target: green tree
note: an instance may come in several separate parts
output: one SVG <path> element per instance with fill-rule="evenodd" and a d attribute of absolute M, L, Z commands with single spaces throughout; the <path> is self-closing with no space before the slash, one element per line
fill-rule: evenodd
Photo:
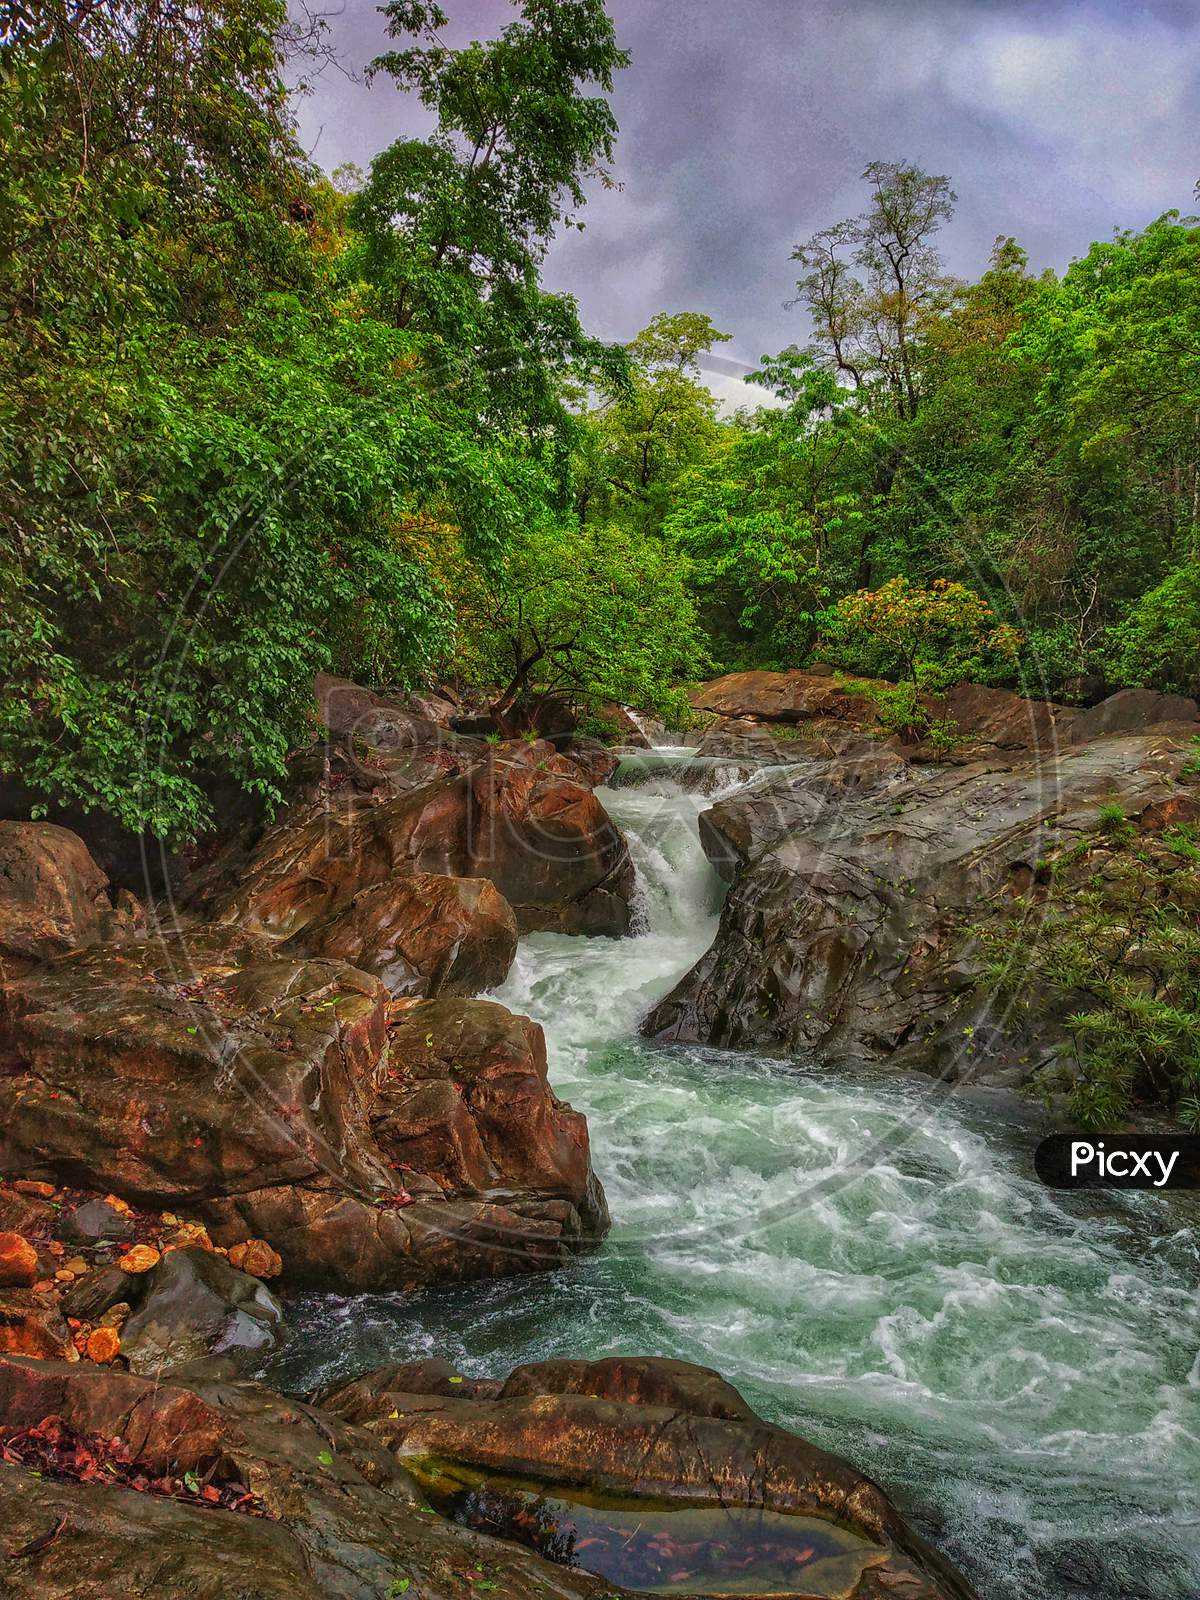
<path fill-rule="evenodd" d="M 455 595 L 460 627 L 459 660 L 475 683 L 496 691 L 491 710 L 502 728 L 510 734 L 535 724 L 546 701 L 557 700 L 578 708 L 614 700 L 678 718 L 688 709 L 680 685 L 699 676 L 706 663 L 682 560 L 655 536 L 608 522 L 580 524 L 543 524 L 515 540 L 501 563 L 492 568 L 466 567 Z"/>
<path fill-rule="evenodd" d="M 674 486 L 682 473 L 712 450 L 718 436 L 716 399 L 700 380 L 699 358 L 731 335 L 718 331 L 704 313 L 661 313 L 625 347 L 631 364 L 631 383 L 627 391 L 583 412 L 583 431 L 577 447 L 575 477 L 577 510 L 582 518 L 617 516 L 647 529 L 661 525 Z"/>
<path fill-rule="evenodd" d="M 376 157 L 351 206 L 351 221 L 362 246 L 351 264 L 371 288 L 372 304 L 396 327 L 427 336 L 427 361 L 448 398 L 485 428 L 520 428 L 540 439 L 548 429 L 566 441 L 572 434 L 558 384 L 566 374 L 607 391 L 622 386 L 626 366 L 620 352 L 584 335 L 573 298 L 544 292 L 537 273 L 550 240 L 558 227 L 581 227 L 574 212 L 584 204 L 587 178 L 608 182 L 617 125 L 607 100 L 615 72 L 628 63 L 601 0 L 522 0 L 520 17 L 494 39 L 451 50 L 437 32 L 449 19 L 438 5 L 395 0 L 383 8 L 392 38 L 413 41 L 374 60 L 371 68 L 412 93 L 436 116 L 436 130 L 427 140 L 400 140 Z"/>

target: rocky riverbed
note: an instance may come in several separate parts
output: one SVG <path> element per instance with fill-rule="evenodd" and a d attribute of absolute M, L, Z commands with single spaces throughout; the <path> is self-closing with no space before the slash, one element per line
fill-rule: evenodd
<path fill-rule="evenodd" d="M 324 679 L 317 701 L 331 739 L 297 756 L 288 807 L 272 823 L 245 817 L 150 906 L 110 877 L 78 835 L 52 823 L 0 822 L 0 1369 L 0 1492 L 12 1502 L 10 1558 L 25 1593 L 66 1594 L 81 1560 L 169 1593 L 456 1594 L 621 1593 L 965 1596 L 971 1592 L 868 1477 L 755 1415 L 717 1376 L 684 1365 L 548 1363 L 486 1382 L 436 1363 L 388 1369 L 301 1405 L 245 1380 L 286 1339 L 290 1296 L 427 1293 L 432 1286 L 560 1269 L 604 1240 L 610 1217 L 585 1118 L 554 1094 L 540 1025 L 481 992 L 520 997 L 518 937 L 551 942 L 568 964 L 589 939 L 636 951 L 649 912 L 627 842 L 595 787 L 613 775 L 614 757 L 586 741 L 486 743 L 448 730 L 436 705 L 414 707 Z M 982 690 L 959 694 L 953 751 L 908 750 L 873 727 L 869 704 L 818 674 L 741 675 L 702 690 L 703 743 L 675 767 L 696 791 L 704 849 L 731 886 L 718 924 L 679 941 L 676 987 L 596 995 L 659 1040 L 799 1054 L 805 1062 L 915 1064 L 942 1076 L 1012 1085 L 1031 1079 L 1062 1044 L 1061 1016 L 1048 1006 L 1011 1020 L 986 995 L 978 928 L 1029 902 L 1048 853 L 1068 850 L 1114 801 L 1146 842 L 1200 815 L 1193 778 L 1196 706 L 1151 695 L 1080 714 Z M 719 1538 L 700 1513 L 734 1505 L 758 1517 Z M 683 1501 L 701 1520 L 671 1522 Z"/>

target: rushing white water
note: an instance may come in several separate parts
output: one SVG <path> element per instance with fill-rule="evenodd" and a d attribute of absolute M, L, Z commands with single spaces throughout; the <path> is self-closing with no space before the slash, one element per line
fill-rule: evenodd
<path fill-rule="evenodd" d="M 442 1353 L 471 1373 L 493 1373 L 548 1355 L 664 1354 L 719 1367 L 763 1413 L 856 1461 L 975 1579 L 984 1600 L 1194 1600 L 1200 1592 L 1200 1314 L 1196 1236 L 1164 1196 L 1054 1196 L 1033 1179 L 1027 1123 L 999 1102 L 865 1069 L 851 1077 L 748 1056 L 644 1044 L 636 1022 L 712 941 L 721 888 L 698 846 L 695 819 L 713 796 L 684 793 L 670 776 L 683 751 L 654 753 L 635 764 L 641 783 L 601 794 L 628 836 L 638 869 L 642 933 L 625 940 L 530 936 L 497 998 L 545 1025 L 555 1089 L 585 1112 L 616 1224 L 605 1247 L 555 1275 L 400 1297 L 310 1300 L 300 1314 L 306 1333 L 275 1366 L 276 1379 L 301 1387 L 379 1362 Z M 733 768 L 704 786 L 738 782 Z"/>

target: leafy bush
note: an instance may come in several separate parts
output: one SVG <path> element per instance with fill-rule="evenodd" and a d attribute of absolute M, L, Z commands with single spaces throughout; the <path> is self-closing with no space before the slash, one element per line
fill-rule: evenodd
<path fill-rule="evenodd" d="M 997 974 L 1016 996 L 1059 1009 L 1064 1017 L 1069 1049 L 1044 1086 L 1067 1089 L 1074 1114 L 1086 1129 L 1110 1126 L 1128 1116 L 1137 1105 L 1149 1105 L 1174 1114 L 1189 1127 L 1200 1131 L 1200 852 L 1189 829 L 1177 827 L 1150 841 L 1141 840 L 1118 805 L 1103 808 L 1101 832 L 1050 864 L 1059 890 L 1052 894 L 1036 938 L 1029 940 L 1027 923 L 1017 921 L 988 936 Z"/>

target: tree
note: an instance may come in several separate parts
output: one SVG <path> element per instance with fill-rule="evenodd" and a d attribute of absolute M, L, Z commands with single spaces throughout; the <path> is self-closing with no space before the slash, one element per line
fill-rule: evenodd
<path fill-rule="evenodd" d="M 910 163 L 874 161 L 861 174 L 871 187 L 871 204 L 862 215 L 821 230 L 794 248 L 793 258 L 807 270 L 797 283 L 797 303 L 804 305 L 813 318 L 816 354 L 859 388 L 878 385 L 895 415 L 901 422 L 915 417 L 921 400 L 916 345 L 926 320 L 948 302 L 953 286 L 943 270 L 932 241 L 942 224 L 951 218 L 956 197 L 946 177 L 931 175 Z"/>
<path fill-rule="evenodd" d="M 179 841 L 209 824 L 213 785 L 231 780 L 260 796 L 276 797 L 289 748 L 309 736 L 312 672 L 327 668 L 413 682 L 440 658 L 451 628 L 446 600 L 403 536 L 406 518 L 427 510 L 453 521 L 473 559 L 497 560 L 511 536 L 546 511 L 553 488 L 536 450 L 437 388 L 421 336 L 375 314 L 375 293 L 345 266 L 357 247 L 345 234 L 346 202 L 307 168 L 293 139 L 282 78 L 288 33 L 282 0 L 213 0 L 192 9 L 107 3 L 50 10 L 7 38 L 5 64 L 11 90 L 0 104 L 0 303 L 0 468 L 7 488 L 0 507 L 0 770 L 26 788 L 31 806 L 101 807 L 127 825 Z"/>
<path fill-rule="evenodd" d="M 537 725 L 542 707 L 553 699 L 579 707 L 613 700 L 676 717 L 687 711 L 680 685 L 698 676 L 705 664 L 692 601 L 685 589 L 683 561 L 655 537 L 607 522 L 581 525 L 545 524 L 515 541 L 502 563 L 491 569 L 465 568 L 455 594 L 460 629 L 459 661 L 475 684 L 495 690 L 492 712 L 506 734 Z"/>
<path fill-rule="evenodd" d="M 645 528 L 659 527 L 666 512 L 672 488 L 682 473 L 711 450 L 717 436 L 717 402 L 700 379 L 699 357 L 731 336 L 717 330 L 707 315 L 691 312 L 661 313 L 625 347 L 631 364 L 631 382 L 627 392 L 592 409 L 583 408 L 583 430 L 576 456 L 576 505 L 581 518 L 617 516 Z"/>
<path fill-rule="evenodd" d="M 448 18 L 437 4 L 395 0 L 383 8 L 392 38 L 415 40 L 374 60 L 371 73 L 388 73 L 400 88 L 413 92 L 438 120 L 428 140 L 400 140 L 376 157 L 351 206 L 351 221 L 362 242 L 358 268 L 378 311 L 397 327 L 424 336 L 431 346 L 427 358 L 441 387 L 486 427 L 522 427 L 536 436 L 571 433 L 557 384 L 565 373 L 610 392 L 624 381 L 625 363 L 620 353 L 584 335 L 573 298 L 542 291 L 537 274 L 551 237 L 559 226 L 581 226 L 570 208 L 583 207 L 588 177 L 608 183 L 616 126 L 607 98 L 616 71 L 627 64 L 601 0 L 523 0 L 520 18 L 493 40 L 450 50 L 438 37 Z"/>

